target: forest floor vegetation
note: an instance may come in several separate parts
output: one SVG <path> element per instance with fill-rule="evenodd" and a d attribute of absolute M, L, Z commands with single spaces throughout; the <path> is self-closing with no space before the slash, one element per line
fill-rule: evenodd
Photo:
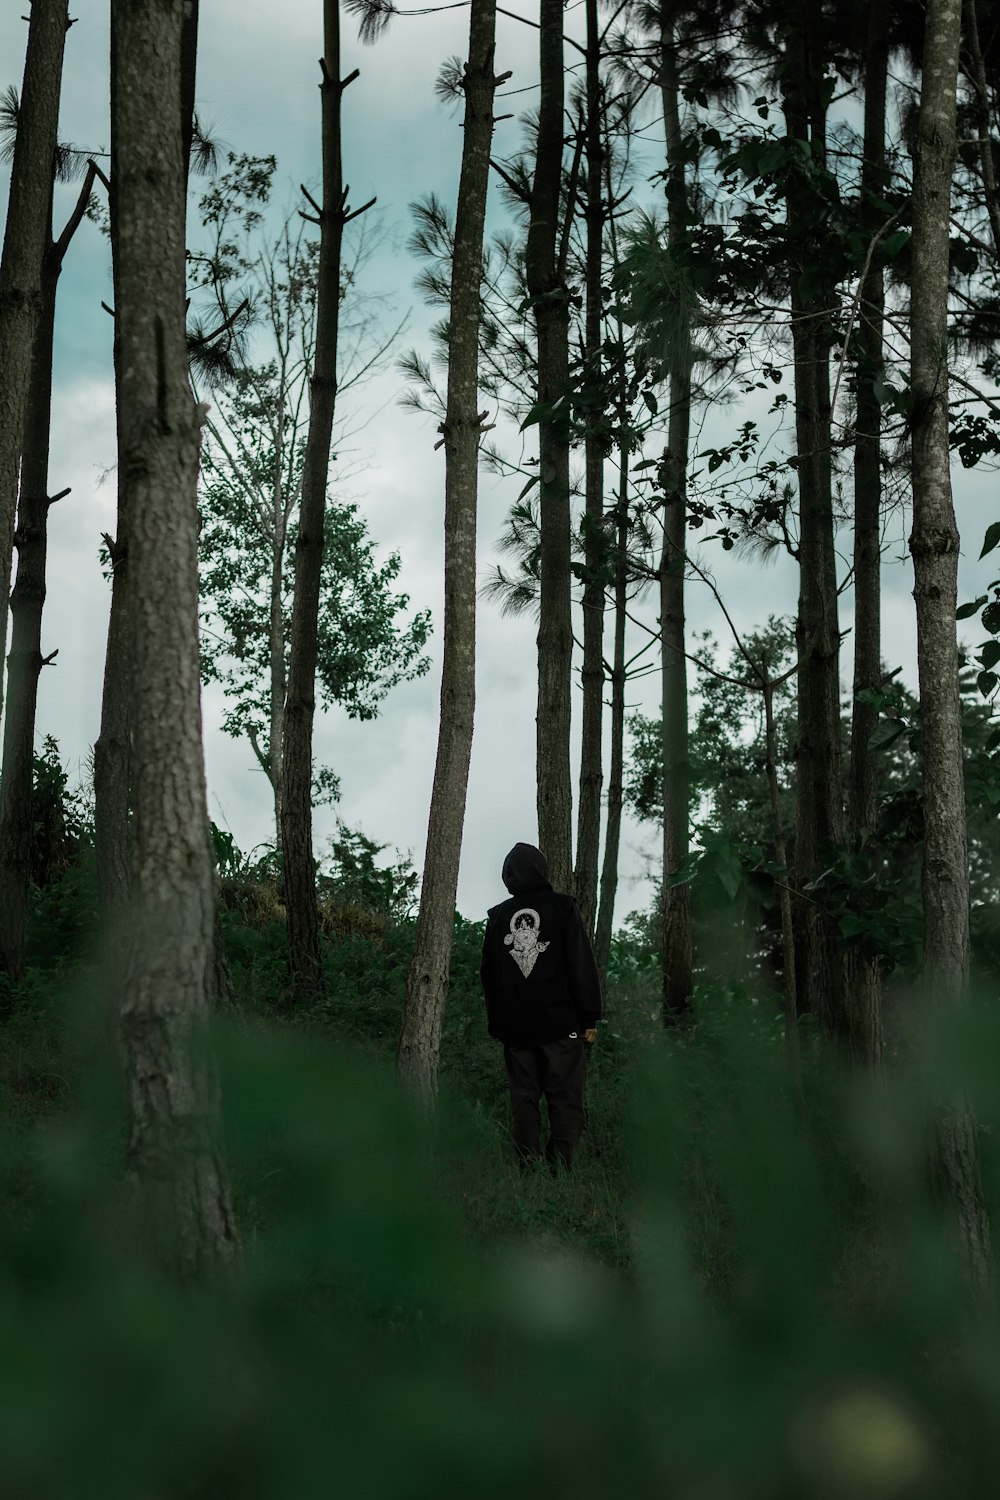
<path fill-rule="evenodd" d="M 925 1147 L 934 1110 L 960 1085 L 980 1116 L 986 1199 L 1000 1206 L 999 1018 L 985 1004 L 891 1065 L 883 1082 L 854 1078 L 826 1058 L 807 1019 L 803 1024 L 805 1116 L 789 1088 L 777 997 L 714 981 L 699 990 L 692 1027 L 668 1034 L 659 1026 L 657 956 L 623 933 L 615 942 L 607 1016 L 590 1059 L 589 1127 L 572 1174 L 517 1170 L 509 1142 L 501 1049 L 487 1037 L 477 977 L 482 925 L 457 917 L 437 1113 L 431 1121 L 398 1087 L 392 1067 L 413 933 L 412 918 L 372 899 L 328 892 L 325 920 L 326 999 L 294 1012 L 285 998 L 284 927 L 274 890 L 223 880 L 222 919 L 238 1004 L 211 1026 L 244 1263 L 231 1286 L 176 1287 L 143 1240 L 122 1174 L 125 1111 L 114 1024 L 98 955 L 93 874 L 85 854 L 35 894 L 27 979 L 0 992 L 0 1168 L 4 1183 L 0 1303 L 8 1354 L 0 1371 L 0 1493 L 14 1497 L 287 1500 L 336 1492 L 380 1497 L 657 1495 L 692 1500 L 959 1497 L 996 1493 L 1000 1466 L 991 1432 L 1000 1386 L 1000 1331 L 995 1310 L 971 1299 L 946 1210 L 928 1188 Z"/>

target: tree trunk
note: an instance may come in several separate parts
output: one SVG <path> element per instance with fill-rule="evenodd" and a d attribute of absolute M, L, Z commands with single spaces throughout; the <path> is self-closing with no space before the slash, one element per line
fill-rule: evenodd
<path fill-rule="evenodd" d="M 793 918 L 790 892 L 786 879 L 779 884 L 779 904 L 782 934 L 784 1022 L 786 1053 L 793 1092 L 797 1104 L 802 1104 L 802 1082 L 796 992 L 796 973 Z M 787 871 L 787 852 L 780 808 L 780 797 L 777 770 L 777 738 L 774 711 L 774 683 L 768 678 L 766 664 L 762 672 L 762 688 L 765 710 L 766 771 L 777 864 Z"/>
<path fill-rule="evenodd" d="M 689 884 L 670 884 L 689 849 L 689 798 L 687 671 L 685 647 L 686 490 L 691 409 L 691 326 L 685 306 L 679 301 L 669 392 L 668 448 L 662 467 L 664 493 L 663 542 L 660 566 L 660 614 L 662 686 L 663 822 L 663 869 L 661 926 L 663 950 L 662 1001 L 664 1024 L 673 1024 L 689 1013 L 692 1003 L 692 946 Z M 680 91 L 673 6 L 665 3 L 660 10 L 660 79 L 667 158 L 668 247 L 676 257 L 683 251 L 687 233 L 688 199 L 685 172 L 685 152 L 680 125 Z"/>
<path fill-rule="evenodd" d="M 969 71 L 974 90 L 979 155 L 985 203 L 989 220 L 994 251 L 1000 256 L 1000 201 L 994 161 L 994 146 L 992 135 L 991 102 L 979 35 L 975 0 L 963 0 L 964 33 L 969 55 Z"/>
<path fill-rule="evenodd" d="M 120 474 L 129 522 L 129 576 L 132 595 L 127 634 L 134 693 L 135 879 L 121 1019 L 130 1104 L 127 1162 L 150 1226 L 184 1276 L 221 1268 L 238 1256 L 238 1243 L 224 1167 L 214 1133 L 215 1087 L 198 1035 L 209 1007 L 212 982 L 214 914 L 212 864 L 202 749 L 199 686 L 197 541 L 198 429 L 187 373 L 185 317 L 185 180 L 180 113 L 183 0 L 112 0 L 112 153 L 118 269 L 116 319 L 119 341 Z"/>
<path fill-rule="evenodd" d="M 970 960 L 969 883 L 956 626 L 958 535 L 952 496 L 948 434 L 948 354 L 947 331 L 951 182 L 956 143 L 956 97 L 961 0 L 928 0 L 920 106 L 914 162 L 911 307 L 912 464 L 913 518 L 910 547 L 914 565 L 923 766 L 924 840 L 922 891 L 924 922 L 924 983 L 927 1000 L 937 1006 L 961 1005 L 966 995 Z M 954 1209 L 971 1280 L 984 1293 L 992 1283 L 990 1228 L 980 1184 L 975 1124 L 966 1106 L 958 1101 L 939 1126 L 938 1168 Z"/>
<path fill-rule="evenodd" d="M 586 579 L 583 595 L 582 727 L 575 881 L 575 892 L 587 930 L 593 935 L 596 915 L 602 790 L 603 650 L 605 589 L 603 576 L 605 549 L 601 525 L 604 503 L 604 465 L 605 441 L 600 430 L 604 413 L 602 357 L 602 246 L 604 219 L 602 200 L 603 152 L 601 137 L 600 40 L 596 0 L 586 0 L 587 34 L 586 85 L 586 164 L 587 178 L 584 359 L 584 384 L 588 397 L 588 416 L 585 434 L 585 512 L 584 535 Z"/>
<path fill-rule="evenodd" d="M 131 787 L 132 665 L 129 655 L 129 605 L 127 486 L 118 463 L 116 538 L 104 535 L 112 567 L 112 590 L 106 649 L 99 735 L 94 747 L 95 855 L 106 973 L 113 989 L 122 983 L 126 917 L 130 893 L 129 820 Z M 185 194 L 189 172 L 193 125 L 197 52 L 198 0 L 185 0 L 182 26 L 180 116 Z M 116 307 L 119 299 L 117 196 L 113 179 L 109 191 L 113 283 Z M 119 329 L 116 319 L 113 352 L 116 386 L 122 383 Z M 116 409 L 118 453 L 124 452 L 120 407 Z M 116 37 L 112 32 L 112 70 L 116 67 Z"/>
<path fill-rule="evenodd" d="M 282 446 L 282 419 L 279 413 L 279 440 L 277 445 L 273 491 L 273 546 L 270 591 L 270 628 L 269 633 L 270 693 L 269 736 L 266 768 L 272 789 L 275 820 L 275 836 L 277 852 L 281 853 L 281 819 L 283 772 L 283 730 L 286 692 L 285 623 L 283 593 L 283 579 L 285 544 L 285 510 L 281 476 Z"/>
<path fill-rule="evenodd" d="M 599 906 L 594 947 L 603 993 L 606 989 L 618 879 L 618 867 L 623 803 L 626 660 L 628 585 L 629 494 L 631 449 L 629 395 L 629 378 L 624 357 L 625 331 L 620 314 L 616 319 L 616 343 L 622 354 L 616 369 L 616 393 L 619 454 L 618 495 L 615 514 L 614 634 L 611 679 L 612 688 L 610 734 L 611 743 L 607 811 Z M 618 242 L 615 216 L 611 210 L 614 198 L 609 150 L 604 158 L 606 192 L 609 206 L 608 228 L 612 264 L 618 261 Z"/>
<path fill-rule="evenodd" d="M 186 187 L 189 176 L 191 153 L 194 135 L 199 17 L 199 0 L 183 0 L 183 10 L 181 44 L 181 85 L 179 101 L 183 167 Z"/>
<path fill-rule="evenodd" d="M 112 567 L 111 601 L 107 637 L 99 735 L 94 747 L 95 856 L 102 939 L 108 984 L 117 991 L 122 979 L 122 950 L 130 888 L 129 853 L 129 792 L 131 781 L 131 685 L 127 615 L 129 599 L 123 477 L 119 467 L 117 537 L 105 536 Z M 123 450 L 120 416 L 118 412 L 119 453 Z M 115 369 L 119 368 L 117 326 Z"/>
<path fill-rule="evenodd" d="M 36 329 L 25 419 L 15 544 L 18 556 L 16 581 L 11 597 L 11 633 L 6 704 L 3 726 L 3 767 L 0 779 L 0 917 L 0 959 L 10 979 L 17 981 L 23 976 L 26 914 L 30 878 L 33 813 L 33 752 L 38 683 L 42 666 L 41 629 L 46 577 L 49 451 L 56 286 L 59 269 L 50 233 L 42 280 L 42 308 Z"/>
<path fill-rule="evenodd" d="M 856 339 L 857 425 L 854 458 L 855 533 L 854 556 L 855 587 L 853 701 L 849 774 L 850 848 L 862 860 L 877 823 L 878 803 L 877 753 L 869 747 L 879 712 L 860 695 L 877 691 L 881 681 L 881 463 L 881 410 L 874 385 L 883 370 L 884 273 L 877 248 L 861 285 Z M 877 236 L 884 219 L 886 94 L 888 55 L 888 0 L 872 0 L 865 58 L 865 102 L 864 155 L 861 185 L 861 215 L 867 236 Z M 856 943 L 847 950 L 846 972 L 848 1037 L 851 1055 L 860 1065 L 879 1067 L 883 1048 L 879 960 Z"/>
<path fill-rule="evenodd" d="M 816 286 L 816 267 L 822 263 L 823 210 L 807 173 L 793 173 L 787 195 L 787 223 L 792 255 L 790 297 L 795 374 L 797 469 L 799 490 L 798 731 L 796 794 L 796 881 L 800 888 L 819 872 L 821 861 L 843 842 L 843 788 L 840 720 L 839 633 L 832 492 L 828 309 L 833 303 L 833 289 Z M 797 992 L 800 1006 L 815 1010 L 826 1034 L 846 1037 L 843 973 L 837 925 L 818 902 L 801 898 L 796 904 Z M 784 105 L 788 139 L 809 142 L 815 167 L 825 166 L 825 106 L 823 99 L 822 19 L 815 4 L 795 12 L 788 39 Z"/>
<path fill-rule="evenodd" d="M 12 627 L 6 712 L 3 727 L 3 769 L 0 778 L 0 889 L 5 895 L 0 907 L 0 959 L 12 980 L 21 978 L 23 967 L 32 828 L 33 757 L 38 685 L 42 665 L 42 616 L 46 591 L 47 526 L 50 500 L 47 489 L 51 419 L 52 369 L 57 284 L 63 260 L 89 200 L 95 172 L 89 168 L 75 208 L 57 243 L 52 241 L 50 212 L 42 279 L 42 308 L 36 331 L 24 429 L 16 546 L 18 554 L 17 578 L 11 598 Z"/>
<path fill-rule="evenodd" d="M 537 398 L 541 411 L 539 423 L 540 596 L 538 637 L 538 692 L 536 726 L 536 761 L 538 836 L 556 890 L 572 890 L 572 794 L 570 756 L 572 641 L 569 452 L 569 302 L 557 248 L 564 133 L 563 0 L 541 0 L 539 37 L 541 92 L 536 154 L 524 272 L 537 330 Z"/>
<path fill-rule="evenodd" d="M 628 485 L 629 455 L 627 440 L 623 434 L 621 458 L 616 547 L 614 637 L 611 678 L 612 690 L 610 732 L 611 746 L 604 850 L 594 948 L 602 989 L 606 990 L 617 882 L 623 800 L 626 660 L 625 662 L 627 593 Z"/>
<path fill-rule="evenodd" d="M 67 0 L 33 0 L 13 157 L 0 274 L 0 454 L 0 707 L 3 699 L 2 665 L 5 652 L 20 460 L 35 334 L 42 309 L 43 256 L 50 238 L 51 204 L 65 38 L 68 25 Z"/>
<path fill-rule="evenodd" d="M 289 976 L 294 997 L 300 1001 L 323 992 L 312 834 L 312 754 L 318 623 L 331 440 L 337 390 L 337 361 L 342 237 L 347 216 L 341 157 L 341 103 L 348 80 L 341 80 L 339 0 L 324 0 L 324 56 L 321 65 L 323 187 L 314 358 L 310 384 L 310 418 L 302 475 L 287 687 L 282 738 L 281 839 L 284 862 L 284 889 L 287 913 Z"/>
<path fill-rule="evenodd" d="M 443 656 L 439 732 L 417 930 L 396 1061 L 400 1076 L 428 1102 L 435 1095 L 443 1013 L 448 991 L 449 970 L 473 728 L 475 693 L 475 629 L 477 504 L 480 421 L 478 410 L 478 357 L 481 271 L 493 121 L 496 0 L 471 0 L 469 60 L 464 77 L 465 109 L 462 161 L 456 212 L 449 323 L 448 383 L 443 431 L 445 451 L 445 588 Z"/>
<path fill-rule="evenodd" d="M 111 596 L 103 681 L 100 729 L 94 748 L 95 856 L 105 975 L 120 1008 L 123 994 L 128 908 L 131 887 L 129 825 L 132 752 L 132 678 L 129 648 L 128 522 L 126 513 L 127 487 L 121 456 L 124 450 L 121 403 L 116 403 L 117 477 L 116 536 L 104 535 L 111 565 Z M 119 212 L 113 155 L 109 195 L 110 236 L 114 300 L 116 308 L 121 297 Z M 114 316 L 113 361 L 116 391 L 124 385 L 119 319 Z M 118 72 L 116 29 L 111 28 L 111 76 Z"/>

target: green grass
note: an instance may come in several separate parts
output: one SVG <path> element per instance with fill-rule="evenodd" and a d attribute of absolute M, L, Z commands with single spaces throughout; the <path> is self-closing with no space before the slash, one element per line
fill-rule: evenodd
<path fill-rule="evenodd" d="M 805 1040 L 806 1121 L 794 1112 L 774 1005 L 719 983 L 699 993 L 695 1027 L 668 1037 L 658 1028 L 655 973 L 624 950 L 589 1075 L 589 1128 L 572 1175 L 517 1170 L 509 1147 L 501 1049 L 486 1036 L 477 978 L 479 927 L 458 923 L 438 1111 L 431 1121 L 397 1089 L 391 1065 L 412 936 L 406 923 L 350 927 L 327 940 L 328 998 L 308 1011 L 290 1015 L 283 994 L 283 932 L 277 919 L 230 911 L 225 922 L 241 1014 L 220 1019 L 211 1038 L 221 1075 L 225 1135 L 245 1258 L 233 1286 L 178 1289 L 141 1247 L 121 1172 L 124 1102 L 107 996 L 93 958 L 92 925 L 79 882 L 65 899 L 51 891 L 37 917 L 62 935 L 48 946 L 36 922 L 34 961 L 24 986 L 0 994 L 0 1164 L 4 1210 L 0 1228 L 0 1495 L 17 1500 L 303 1500 L 307 1497 L 633 1496 L 691 1500 L 975 1500 L 998 1491 L 1000 1462 L 993 1436 L 1000 1391 L 1000 1338 L 995 1313 L 971 1302 L 947 1213 L 927 1190 L 924 1147 L 937 1102 L 960 1080 L 981 1117 L 985 1195 L 1000 1205 L 1000 1027 L 989 1005 L 973 1010 L 874 1090 L 840 1074 L 808 1033 Z"/>

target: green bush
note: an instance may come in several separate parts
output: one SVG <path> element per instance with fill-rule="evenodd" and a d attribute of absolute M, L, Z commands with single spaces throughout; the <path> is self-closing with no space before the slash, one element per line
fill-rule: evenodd
<path fill-rule="evenodd" d="M 616 995 L 617 1033 L 594 1055 L 593 1112 L 615 1137 L 587 1147 L 573 1176 L 516 1172 L 492 1119 L 453 1068 L 434 1124 L 395 1088 L 389 1054 L 353 1048 L 318 1015 L 307 1033 L 264 1019 L 218 1029 L 226 1139 L 244 1244 L 244 1266 L 230 1286 L 179 1291 L 131 1240 L 129 1204 L 113 1162 L 120 1146 L 121 1106 L 94 985 L 66 998 L 61 1105 L 7 1124 L 0 1160 L 5 1198 L 0 1283 L 6 1354 L 0 1374 L 0 1493 L 19 1497 L 292 1500 L 343 1491 L 394 1500 L 445 1495 L 849 1497 L 977 1497 L 994 1492 L 1000 1473 L 992 1435 L 1000 1351 L 995 1315 L 971 1304 L 947 1218 L 926 1191 L 923 1145 L 936 1099 L 961 1074 L 991 1138 L 1000 1121 L 994 1082 L 1000 1051 L 997 1016 L 978 1012 L 935 1037 L 933 1071 L 918 1060 L 879 1090 L 862 1087 L 807 1055 L 808 1122 L 797 1120 L 774 1027 L 731 998 L 716 996 L 693 1032 L 675 1038 L 646 1027 L 644 1006 Z M 991 1203 L 1000 1202 L 1000 1163 L 987 1151 L 984 1180 Z"/>
<path fill-rule="evenodd" d="M 238 868 L 240 898 L 226 901 L 222 919 L 240 1007 L 212 1031 L 244 1264 L 229 1284 L 181 1290 L 157 1266 L 135 1225 L 135 1205 L 123 1177 L 125 1101 L 107 992 L 87 947 L 94 914 L 64 923 L 63 962 L 51 964 L 44 936 L 68 892 L 32 909 L 34 963 L 23 986 L 6 989 L 0 1045 L 0 1307 L 6 1351 L 0 1366 L 0 1496 L 21 1500 L 303 1500 L 341 1492 L 397 1500 L 491 1496 L 733 1500 L 981 1500 L 1000 1480 L 993 1430 L 1000 1385 L 1000 1331 L 995 1310 L 971 1299 L 951 1213 L 929 1187 L 926 1148 L 942 1105 L 961 1091 L 979 1115 L 984 1196 L 1000 1206 L 1000 1017 L 989 1003 L 931 1023 L 880 1084 L 841 1073 L 809 1029 L 802 1035 L 804 1111 L 795 1108 L 775 1001 L 720 975 L 699 985 L 693 1026 L 677 1034 L 662 1031 L 653 937 L 638 922 L 615 938 L 607 1019 L 589 1059 L 589 1125 L 572 1175 L 517 1169 L 509 1146 L 502 1050 L 487 1037 L 478 974 L 483 925 L 456 918 L 438 1109 L 432 1121 L 396 1087 L 392 1062 L 415 930 L 411 917 L 371 909 L 368 929 L 329 928 L 323 940 L 327 998 L 291 1013 L 284 996 L 284 921 L 271 909 L 273 872 L 261 871 L 257 898 Z"/>

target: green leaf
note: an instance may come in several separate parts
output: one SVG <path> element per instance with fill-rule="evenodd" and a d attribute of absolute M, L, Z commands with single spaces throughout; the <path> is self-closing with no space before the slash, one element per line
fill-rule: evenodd
<path fill-rule="evenodd" d="M 977 677 L 977 683 L 980 693 L 985 697 L 990 697 L 994 691 L 1000 679 L 997 674 L 991 671 L 981 671 Z"/>
<path fill-rule="evenodd" d="M 656 416 L 658 413 L 658 404 L 655 395 L 651 390 L 643 389 L 641 393 L 643 400 L 651 415 Z"/>
<path fill-rule="evenodd" d="M 982 550 L 980 554 L 980 559 L 984 557 L 996 547 L 1000 542 L 1000 521 L 991 524 L 987 529 L 985 536 Z"/>
<path fill-rule="evenodd" d="M 539 423 L 543 418 L 551 413 L 551 404 L 538 402 L 532 405 L 521 424 L 519 430 L 523 432 L 531 426 Z"/>
<path fill-rule="evenodd" d="M 888 718 L 881 722 L 872 733 L 869 742 L 869 749 L 873 750 L 886 748 L 900 738 L 908 730 L 905 722 L 897 718 Z"/>
<path fill-rule="evenodd" d="M 1000 641 L 993 640 L 984 644 L 980 651 L 978 659 L 982 668 L 987 670 L 993 667 L 1000 659 Z"/>
<path fill-rule="evenodd" d="M 987 596 L 983 595 L 976 600 L 965 603 L 958 607 L 956 611 L 956 620 L 966 619 L 976 614 L 983 604 L 986 602 Z"/>

